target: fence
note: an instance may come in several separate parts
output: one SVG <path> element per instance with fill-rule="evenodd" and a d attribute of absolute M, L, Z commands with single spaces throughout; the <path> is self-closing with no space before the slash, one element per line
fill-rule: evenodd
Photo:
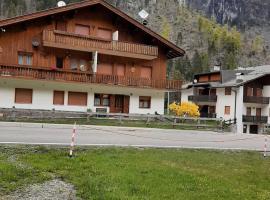
<path fill-rule="evenodd" d="M 69 120 L 78 120 L 82 123 L 91 124 L 95 124 L 94 120 L 98 120 L 100 125 L 105 124 L 109 122 L 110 125 L 125 125 L 125 123 L 129 123 L 130 126 L 135 125 L 139 125 L 142 127 L 148 127 L 146 126 L 161 128 L 169 128 L 200 129 L 205 129 L 209 130 L 222 131 L 226 126 L 222 119 L 212 118 L 199 118 L 179 117 L 170 115 L 146 114 L 135 114 L 113 113 L 76 112 L 67 112 L 59 111 L 51 110 L 53 111 L 35 110 L 13 109 L 2 109 L 0 112 L 0 118 L 7 121 L 17 121 L 26 120 L 31 122 L 37 120 L 41 121 L 43 120 L 45 121 L 52 120 L 52 121 L 61 119 L 63 123 Z"/>

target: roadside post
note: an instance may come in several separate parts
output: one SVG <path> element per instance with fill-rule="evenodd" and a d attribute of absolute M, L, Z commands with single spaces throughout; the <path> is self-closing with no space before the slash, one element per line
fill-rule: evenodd
<path fill-rule="evenodd" d="M 72 134 L 72 138 L 70 148 L 69 157 L 73 157 L 73 153 L 75 144 L 76 128 L 76 123 L 75 121 L 73 128 Z"/>
<path fill-rule="evenodd" d="M 267 154 L 267 136 L 265 136 L 264 145 L 264 158 L 266 158 Z"/>

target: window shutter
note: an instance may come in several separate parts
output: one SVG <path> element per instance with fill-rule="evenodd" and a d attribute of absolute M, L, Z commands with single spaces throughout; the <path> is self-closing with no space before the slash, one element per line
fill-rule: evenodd
<path fill-rule="evenodd" d="M 56 105 L 64 105 L 64 91 L 54 91 L 54 95 L 53 104 Z"/>
<path fill-rule="evenodd" d="M 113 73 L 113 69 L 111 64 L 107 63 L 100 63 L 99 65 L 98 63 L 98 67 L 97 70 L 98 74 L 108 75 L 112 75 Z"/>
<path fill-rule="evenodd" d="M 112 31 L 110 29 L 98 28 L 97 35 L 100 39 L 101 38 L 108 40 L 112 40 Z"/>
<path fill-rule="evenodd" d="M 78 23 L 75 27 L 75 34 L 84 35 L 89 36 L 90 34 L 90 26 L 84 25 L 78 25 Z"/>
<path fill-rule="evenodd" d="M 141 67 L 141 77 L 144 78 L 151 79 L 152 77 L 152 68 L 150 67 Z"/>
<path fill-rule="evenodd" d="M 77 92 L 69 92 L 68 95 L 68 105 L 81 106 L 87 106 L 87 93 Z"/>
<path fill-rule="evenodd" d="M 32 104 L 32 98 L 33 90 L 31 89 L 26 89 L 16 88 L 15 91 L 15 103 L 24 104 Z"/>

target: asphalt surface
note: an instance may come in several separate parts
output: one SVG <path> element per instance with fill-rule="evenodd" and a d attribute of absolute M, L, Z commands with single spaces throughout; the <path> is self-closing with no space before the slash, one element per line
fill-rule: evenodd
<path fill-rule="evenodd" d="M 76 133 L 76 145 L 101 146 L 125 146 L 148 147 L 171 148 L 195 148 L 218 149 L 256 150 L 259 151 L 264 151 L 265 136 L 261 135 L 250 135 L 246 134 L 242 135 L 238 135 L 230 133 L 221 133 L 202 131 L 170 130 L 138 128 L 114 127 L 88 126 L 77 126 Z M 30 124 L 32 123 L 12 123 L 0 122 L 0 144 L 12 144 L 55 145 L 70 145 L 73 125 Z"/>

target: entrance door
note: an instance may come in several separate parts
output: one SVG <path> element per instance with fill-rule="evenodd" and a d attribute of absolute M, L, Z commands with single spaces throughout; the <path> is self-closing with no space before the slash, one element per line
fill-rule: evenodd
<path fill-rule="evenodd" d="M 124 96 L 122 95 L 115 95 L 115 112 L 118 113 L 123 113 L 124 109 Z"/>
<path fill-rule="evenodd" d="M 258 134 L 258 125 L 250 125 L 250 134 Z"/>

